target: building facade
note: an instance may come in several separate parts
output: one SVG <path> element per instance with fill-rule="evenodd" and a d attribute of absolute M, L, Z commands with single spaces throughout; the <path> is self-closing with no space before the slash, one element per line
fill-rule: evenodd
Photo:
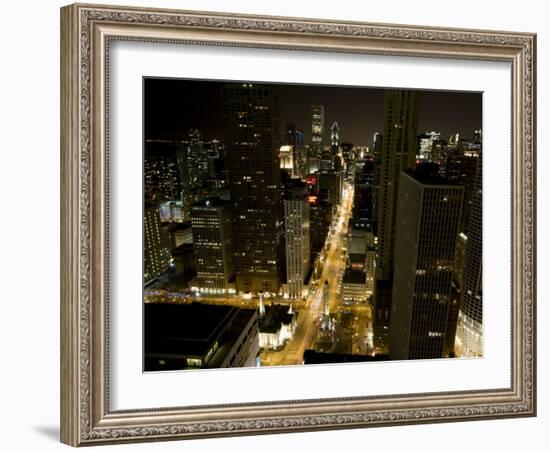
<path fill-rule="evenodd" d="M 288 294 L 290 298 L 302 298 L 304 294 L 304 281 L 309 271 L 310 265 L 310 219 L 307 189 L 305 183 L 295 183 L 286 191 L 284 202 L 285 226 L 286 260 L 286 274 L 287 278 Z"/>
<path fill-rule="evenodd" d="M 226 293 L 229 289 L 229 285 L 234 275 L 233 263 L 232 230 L 232 217 L 229 203 L 217 198 L 209 198 L 191 205 L 191 221 L 193 237 L 193 245 L 196 264 L 198 291 L 216 294 Z"/>
<path fill-rule="evenodd" d="M 275 294 L 279 292 L 282 283 L 284 251 L 282 194 L 279 158 L 277 107 L 276 99 L 268 86 L 245 83 L 224 85 L 223 90 L 225 131 L 226 139 L 227 165 L 233 211 L 233 239 L 234 263 L 237 291 L 245 293 L 256 293 L 262 291 Z"/>
<path fill-rule="evenodd" d="M 464 190 L 463 186 L 449 184 L 441 177 L 422 172 L 417 167 L 416 171 L 410 170 L 401 174 L 396 223 L 395 270 L 393 284 L 392 309 L 390 319 L 390 354 L 392 359 L 422 359 L 443 357 L 451 299 L 452 280 L 456 243 L 462 209 Z"/>
<path fill-rule="evenodd" d="M 311 133 L 311 139 L 310 156 L 320 159 L 323 146 L 324 122 L 324 105 L 311 105 L 311 126 L 312 124 Z"/>
<path fill-rule="evenodd" d="M 388 90 L 385 94 L 384 121 L 384 130 L 381 142 L 380 169 L 378 173 L 379 191 L 376 205 L 377 213 L 376 227 L 378 242 L 377 246 L 376 279 L 375 293 L 374 318 L 374 331 L 376 346 L 382 351 L 388 350 L 388 339 L 389 323 L 391 312 L 392 293 L 395 238 L 395 221 L 400 174 L 403 171 L 414 166 L 416 153 L 416 148 L 418 113 L 417 92 L 408 90 Z"/>
<path fill-rule="evenodd" d="M 144 249 L 144 264 L 143 268 L 144 274 L 144 284 L 147 284 L 156 279 L 167 270 L 170 260 L 170 255 L 167 238 L 164 234 L 161 226 L 159 210 L 156 204 L 146 204 L 144 210 L 144 239 L 143 243 Z"/>
<path fill-rule="evenodd" d="M 480 155 L 475 183 L 471 210 L 468 225 L 468 230 L 464 260 L 464 268 L 462 273 L 463 281 L 462 295 L 460 300 L 455 345 L 458 356 L 474 357 L 483 355 L 483 316 L 482 293 L 482 186 L 482 159 Z"/>

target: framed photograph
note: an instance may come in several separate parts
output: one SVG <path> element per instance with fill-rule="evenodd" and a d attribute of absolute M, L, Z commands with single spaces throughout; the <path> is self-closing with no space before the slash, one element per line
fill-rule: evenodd
<path fill-rule="evenodd" d="M 535 282 L 535 139 L 536 35 L 528 33 L 455 29 L 76 4 L 61 8 L 61 223 L 62 227 L 61 332 L 61 441 L 74 446 L 99 444 L 530 416 L 536 415 Z"/>

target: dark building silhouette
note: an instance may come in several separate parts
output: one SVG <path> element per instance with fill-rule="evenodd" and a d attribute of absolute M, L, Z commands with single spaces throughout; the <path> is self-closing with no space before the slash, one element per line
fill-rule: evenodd
<path fill-rule="evenodd" d="M 390 354 L 392 359 L 413 359 L 436 358 L 444 356 L 444 347 L 448 324 L 449 310 L 451 303 L 452 277 L 455 260 L 455 251 L 462 209 L 464 190 L 463 186 L 450 183 L 438 174 L 438 166 L 427 163 L 418 166 L 416 170 L 409 170 L 401 173 L 396 219 L 396 241 L 395 245 L 392 308 L 390 320 Z"/>
<path fill-rule="evenodd" d="M 256 359 L 259 353 L 259 333 L 258 312 L 253 309 L 242 309 L 230 306 L 193 303 L 189 305 L 181 304 L 144 304 L 144 329 L 145 371 L 238 367 L 251 367 L 256 365 Z"/>
<path fill-rule="evenodd" d="M 379 344 L 378 351 L 386 351 L 388 347 L 388 339 L 389 321 L 391 314 L 391 291 L 387 291 L 386 287 L 392 284 L 393 276 L 393 262 L 395 242 L 395 220 L 400 176 L 401 172 L 414 166 L 416 154 L 418 111 L 418 92 L 407 90 L 388 90 L 385 94 L 384 119 L 384 129 L 380 162 L 380 173 L 379 177 L 380 187 L 377 205 L 377 222 L 378 252 L 376 264 L 376 279 L 381 282 L 375 288 L 374 327 L 375 341 Z M 377 288 L 381 295 L 376 295 Z"/>

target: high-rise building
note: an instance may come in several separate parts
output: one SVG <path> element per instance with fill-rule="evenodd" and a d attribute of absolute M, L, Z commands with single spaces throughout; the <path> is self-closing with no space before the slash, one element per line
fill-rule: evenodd
<path fill-rule="evenodd" d="M 483 332 L 482 321 L 483 317 L 482 302 L 482 158 L 480 154 L 478 165 L 471 210 L 468 226 L 468 230 L 464 260 L 462 295 L 460 301 L 455 346 L 458 356 L 473 357 L 483 355 Z"/>
<path fill-rule="evenodd" d="M 196 129 L 189 131 L 188 139 L 187 160 L 187 175 L 189 188 L 191 189 L 203 186 L 208 178 L 209 174 L 209 167 L 208 152 L 203 144 L 201 132 Z"/>
<path fill-rule="evenodd" d="M 278 293 L 281 287 L 284 253 L 282 189 L 280 168 L 278 154 L 278 125 L 276 100 L 269 86 L 246 83 L 238 84 L 225 84 L 223 88 L 225 132 L 226 137 L 227 165 L 233 209 L 233 239 L 234 265 L 236 277 L 236 289 L 240 292 L 251 292 Z"/>
<path fill-rule="evenodd" d="M 463 186 L 452 184 L 437 174 L 438 165 L 427 163 L 418 166 L 416 170 L 409 170 L 401 173 L 396 220 L 395 267 L 393 286 L 392 308 L 390 320 L 390 354 L 392 359 L 419 359 L 443 357 L 448 323 L 456 242 L 458 234 L 464 193 Z"/>
<path fill-rule="evenodd" d="M 341 134 L 340 125 L 335 120 L 331 126 L 331 146 L 333 155 L 336 155 L 338 153 L 340 145 L 340 138 Z"/>
<path fill-rule="evenodd" d="M 193 236 L 193 244 L 199 291 L 211 293 L 224 293 L 228 291 L 230 282 L 234 274 L 232 256 L 232 222 L 230 204 L 218 198 L 208 198 L 192 205 L 191 210 L 191 220 Z"/>
<path fill-rule="evenodd" d="M 403 171 L 414 166 L 416 151 L 418 105 L 417 100 L 418 93 L 410 90 L 388 90 L 385 94 L 384 121 L 384 131 L 380 161 L 379 182 L 380 189 L 378 195 L 376 228 L 378 240 L 374 308 L 374 323 L 375 347 L 381 351 L 385 351 L 388 347 L 388 337 L 389 323 L 391 312 L 394 244 L 395 240 L 395 221 L 400 174 Z"/>
<path fill-rule="evenodd" d="M 379 202 L 378 241 L 379 259 L 377 263 L 377 278 L 387 280 L 391 279 L 393 270 L 393 258 L 395 235 L 395 220 L 400 174 L 404 170 L 414 167 L 416 154 L 416 148 L 418 113 L 417 92 L 409 90 L 388 90 L 385 94 L 384 125 L 384 135 L 381 162 L 380 197 Z"/>
<path fill-rule="evenodd" d="M 302 298 L 304 287 L 304 281 L 308 273 L 310 265 L 310 222 L 308 197 L 306 184 L 301 182 L 295 182 L 286 190 L 284 202 L 285 224 L 286 260 L 286 269 L 288 292 L 290 298 Z"/>
<path fill-rule="evenodd" d="M 310 156 L 320 158 L 323 146 L 324 122 L 324 105 L 311 105 L 312 129 L 312 135 L 311 139 Z"/>
<path fill-rule="evenodd" d="M 354 179 L 354 199 L 352 213 L 351 223 L 354 228 L 371 229 L 374 221 L 374 202 L 375 188 L 374 184 L 375 174 L 375 164 L 374 159 L 371 155 L 366 155 L 360 162 L 357 167 Z"/>
<path fill-rule="evenodd" d="M 166 271 L 170 262 L 170 255 L 168 241 L 161 227 L 158 205 L 146 203 L 144 209 L 144 264 L 144 283 L 147 284 L 153 281 Z"/>

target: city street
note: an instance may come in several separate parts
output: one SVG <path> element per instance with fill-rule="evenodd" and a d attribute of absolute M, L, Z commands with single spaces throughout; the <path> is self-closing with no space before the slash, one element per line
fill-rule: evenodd
<path fill-rule="evenodd" d="M 327 238 L 325 256 L 322 260 L 322 270 L 320 278 L 312 281 L 315 287 L 306 302 L 305 308 L 299 313 L 295 334 L 282 350 L 278 351 L 264 350 L 261 355 L 261 365 L 293 365 L 302 364 L 304 350 L 312 348 L 323 313 L 323 303 L 322 288 L 326 280 L 329 286 L 329 308 L 332 315 L 341 310 L 355 310 L 355 308 L 341 306 L 341 283 L 339 273 L 345 269 L 345 258 L 341 257 L 346 246 L 344 240 L 348 230 L 348 224 L 353 204 L 353 188 L 348 185 L 344 190 L 339 214 L 333 223 L 334 227 Z M 364 320 L 355 324 L 355 329 L 359 330 L 362 323 L 366 323 L 366 314 Z"/>

